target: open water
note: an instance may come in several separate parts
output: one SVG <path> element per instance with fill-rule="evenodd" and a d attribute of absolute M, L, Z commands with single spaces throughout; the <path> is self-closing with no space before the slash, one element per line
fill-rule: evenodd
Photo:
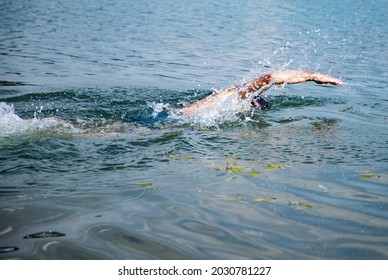
<path fill-rule="evenodd" d="M 386 1 L 332 0 L 318 2 L 303 0 L 252 1 L 246 0 L 199 1 L 177 0 L 156 1 L 92 0 L 34 1 L 2 0 L 0 9 L 0 259 L 388 259 L 388 176 L 387 17 L 388 9 Z M 226 104 L 228 110 L 203 112 L 198 118 L 186 119 L 175 114 L 178 109 L 207 95 L 212 91 L 247 81 L 265 73 L 282 69 L 298 69 L 321 72 L 343 80 L 346 84 L 341 87 L 311 83 L 274 87 L 264 94 L 270 105 L 269 110 L 235 113 L 234 104 Z"/>

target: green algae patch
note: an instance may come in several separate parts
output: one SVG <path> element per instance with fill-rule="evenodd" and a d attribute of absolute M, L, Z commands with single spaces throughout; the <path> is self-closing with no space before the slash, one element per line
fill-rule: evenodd
<path fill-rule="evenodd" d="M 248 168 L 241 166 L 240 166 L 235 163 L 227 162 L 225 167 L 221 167 L 217 166 L 212 168 L 213 171 L 224 171 L 233 173 L 238 174 L 247 174 L 251 176 L 256 176 L 262 174 L 262 172 L 256 170 L 252 170 Z"/>
<path fill-rule="evenodd" d="M 186 160 L 191 160 L 192 158 L 192 157 L 185 155 L 183 155 L 178 158 Z"/>
<path fill-rule="evenodd" d="M 268 198 L 257 196 L 253 197 L 252 197 L 251 201 L 254 202 L 271 202 L 276 198 Z"/>
<path fill-rule="evenodd" d="M 226 167 L 226 171 L 229 171 L 235 173 L 240 173 L 244 172 L 244 169 L 241 167 L 237 166 L 234 166 L 230 167 Z"/>
<path fill-rule="evenodd" d="M 142 182 L 140 183 L 135 183 L 133 184 L 144 188 L 149 188 L 153 186 L 153 184 L 148 182 Z"/>
<path fill-rule="evenodd" d="M 262 172 L 253 170 L 254 171 L 250 171 L 246 174 L 248 174 L 252 176 L 256 176 L 262 174 Z"/>
<path fill-rule="evenodd" d="M 280 164 L 274 161 L 272 161 L 264 163 L 264 165 L 263 169 L 267 171 L 273 171 L 277 169 L 283 168 L 284 167 Z"/>
<path fill-rule="evenodd" d="M 171 154 L 167 156 L 169 157 L 168 158 L 172 160 L 177 159 L 187 160 L 191 160 L 194 159 L 190 156 L 185 155 L 177 156 Z"/>
<path fill-rule="evenodd" d="M 292 201 L 288 203 L 288 206 L 292 207 L 297 211 L 301 211 L 307 208 L 308 209 L 313 208 L 313 205 L 306 203 L 302 202 L 298 202 Z"/>
<path fill-rule="evenodd" d="M 361 179 L 369 179 L 376 178 L 381 179 L 382 177 L 381 175 L 377 175 L 372 173 L 367 173 L 369 174 L 365 174 L 359 175 L 360 180 Z"/>
<path fill-rule="evenodd" d="M 239 166 L 234 162 L 230 162 L 228 161 L 226 165 L 225 170 L 228 171 L 235 173 L 240 173 L 244 172 L 244 168 L 240 166 Z"/>

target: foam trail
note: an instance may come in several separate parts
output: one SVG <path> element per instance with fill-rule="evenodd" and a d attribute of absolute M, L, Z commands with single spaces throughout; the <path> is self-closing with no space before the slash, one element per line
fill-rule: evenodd
<path fill-rule="evenodd" d="M 3 138 L 18 135 L 29 134 L 33 133 L 37 131 L 49 131 L 53 129 L 57 131 L 63 133 L 73 133 L 77 130 L 70 124 L 62 120 L 56 119 L 55 118 L 49 119 L 40 119 L 36 118 L 28 120 L 25 120 L 19 117 L 15 112 L 13 105 L 9 105 L 4 102 L 0 102 L 0 137 Z"/>

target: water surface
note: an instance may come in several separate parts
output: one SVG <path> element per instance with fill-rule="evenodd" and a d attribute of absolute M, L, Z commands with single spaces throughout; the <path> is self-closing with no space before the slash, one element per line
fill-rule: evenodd
<path fill-rule="evenodd" d="M 18 1 L 0 3 L 0 252 L 0 259 L 388 259 L 388 101 L 385 88 L 387 82 L 386 25 L 387 5 L 382 1 L 327 1 L 321 5 L 306 1 L 123 1 Z M 178 109 L 207 95 L 213 90 L 244 82 L 268 72 L 283 69 L 300 69 L 320 72 L 342 79 L 346 85 L 339 87 L 309 83 L 274 88 L 265 93 L 271 108 L 265 111 L 234 112 L 232 103 L 224 112 L 204 111 L 199 118 L 187 119 L 175 115 Z"/>

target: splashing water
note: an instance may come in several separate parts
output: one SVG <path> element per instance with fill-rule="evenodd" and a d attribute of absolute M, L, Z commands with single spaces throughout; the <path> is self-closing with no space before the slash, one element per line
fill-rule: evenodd
<path fill-rule="evenodd" d="M 16 134 L 27 130 L 29 126 L 29 124 L 14 113 L 14 107 L 3 102 L 0 105 L 0 137 L 4 137 Z"/>
<path fill-rule="evenodd" d="M 40 131 L 41 132 L 49 132 L 51 131 L 65 133 L 73 133 L 77 131 L 72 125 L 62 120 L 54 118 L 48 118 L 40 119 L 36 118 L 25 120 L 19 117 L 15 112 L 13 105 L 6 104 L 5 102 L 0 102 L 0 138 L 2 138 L 17 135 L 29 134 Z"/>
<path fill-rule="evenodd" d="M 202 127 L 200 128 L 211 127 L 219 127 L 220 124 L 241 121 L 241 115 L 251 112 L 250 99 L 244 100 L 239 97 L 237 92 L 233 92 L 233 94 L 229 95 L 225 95 L 225 97 L 218 98 L 215 100 L 211 100 L 212 104 L 213 105 L 209 106 L 205 103 L 200 106 L 195 114 L 185 115 L 181 113 L 180 109 L 174 108 L 169 107 L 169 113 L 172 119 L 176 121 L 181 124 L 187 124 Z M 154 111 L 156 111 L 158 107 L 153 107 Z"/>

